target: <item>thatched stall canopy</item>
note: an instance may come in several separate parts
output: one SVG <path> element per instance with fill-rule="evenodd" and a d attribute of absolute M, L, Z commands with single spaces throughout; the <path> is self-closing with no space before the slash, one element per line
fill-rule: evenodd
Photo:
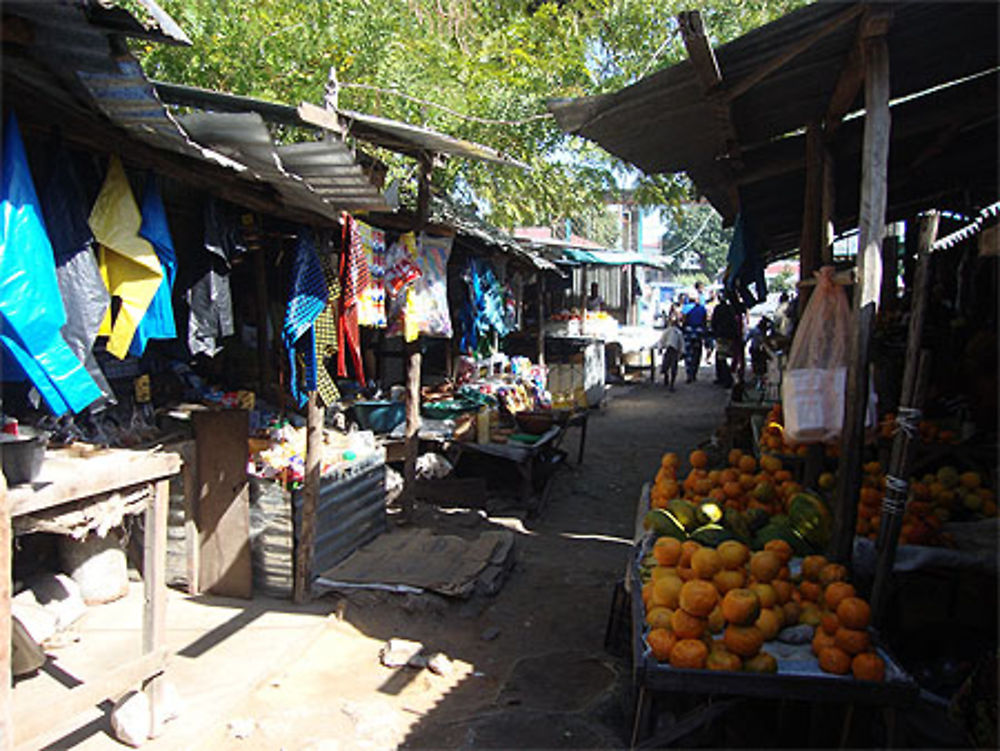
<path fill-rule="evenodd" d="M 828 161 L 828 181 L 837 187 L 828 212 L 837 232 L 858 227 L 862 163 L 864 39 L 884 35 L 889 57 L 891 130 L 887 222 L 906 218 L 925 208 L 953 209 L 969 215 L 997 198 L 998 7 L 992 3 L 916 3 L 878 4 L 815 3 L 712 50 L 696 12 L 679 18 L 690 58 L 614 93 L 549 103 L 562 129 L 589 139 L 648 173 L 686 172 L 729 224 L 742 212 L 751 218 L 769 257 L 787 255 L 799 246 L 807 194 L 807 160 Z M 815 158 L 806 153 L 810 131 L 822 137 Z"/>

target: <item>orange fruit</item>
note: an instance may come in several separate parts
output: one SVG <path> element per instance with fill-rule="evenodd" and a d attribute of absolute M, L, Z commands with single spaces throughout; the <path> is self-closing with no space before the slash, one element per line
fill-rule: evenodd
<path fill-rule="evenodd" d="M 778 576 L 776 580 L 781 580 L 788 581 L 791 577 L 790 573 L 790 569 L 788 565 L 784 565 L 779 571 Z"/>
<path fill-rule="evenodd" d="M 660 628 L 654 628 L 647 634 L 646 639 L 655 658 L 660 662 L 665 662 L 669 660 L 672 649 L 676 643 L 677 639 L 674 633 L 666 629 Z"/>
<path fill-rule="evenodd" d="M 756 481 L 753 475 L 748 473 L 740 473 L 739 480 L 741 486 L 744 491 L 750 491 L 755 487 Z"/>
<path fill-rule="evenodd" d="M 691 452 L 689 456 L 689 462 L 692 467 L 697 468 L 703 468 L 707 466 L 708 462 L 708 457 L 707 453 L 699 449 Z"/>
<path fill-rule="evenodd" d="M 836 646 L 834 636 L 821 629 L 816 629 L 814 636 L 811 643 L 813 654 L 818 656 L 822 649 Z"/>
<path fill-rule="evenodd" d="M 679 604 L 679 594 L 684 583 L 678 576 L 665 576 L 655 580 L 650 603 L 654 606 L 664 607 L 672 609 L 676 609 Z"/>
<path fill-rule="evenodd" d="M 762 608 L 773 608 L 777 603 L 777 593 L 772 585 L 758 582 L 751 585 L 750 587 L 757 595 Z"/>
<path fill-rule="evenodd" d="M 723 614 L 729 624 L 743 625 L 753 624 L 760 615 L 760 602 L 756 593 L 749 589 L 741 588 L 731 590 L 724 595 L 721 606 Z"/>
<path fill-rule="evenodd" d="M 741 569 L 730 570 L 726 569 L 717 573 L 712 579 L 713 583 L 721 595 L 724 595 L 731 590 L 741 588 L 746 584 L 746 577 L 745 572 Z"/>
<path fill-rule="evenodd" d="M 819 602 L 823 592 L 822 587 L 816 582 L 807 580 L 801 582 L 799 585 L 799 591 L 804 599 L 811 602 Z"/>
<path fill-rule="evenodd" d="M 783 606 L 785 604 L 790 601 L 793 585 L 789 582 L 780 578 L 774 580 L 770 583 L 775 592 L 778 604 Z"/>
<path fill-rule="evenodd" d="M 762 651 L 752 657 L 743 661 L 743 670 L 747 672 L 760 673 L 778 673 L 778 666 L 775 657 L 766 651 Z"/>
<path fill-rule="evenodd" d="M 721 558 L 724 568 L 731 570 L 741 569 L 746 563 L 750 555 L 750 550 L 745 544 L 735 540 L 728 540 L 723 542 L 718 546 L 717 551 Z"/>
<path fill-rule="evenodd" d="M 681 554 L 679 562 L 679 567 L 690 567 L 692 556 L 701 546 L 698 542 L 691 540 L 686 540 L 681 545 Z"/>
<path fill-rule="evenodd" d="M 870 634 L 865 630 L 850 629 L 839 627 L 834 635 L 835 645 L 850 655 L 856 655 L 869 650 L 871 646 Z"/>
<path fill-rule="evenodd" d="M 822 586 L 827 586 L 836 581 L 846 581 L 848 577 L 848 573 L 846 567 L 841 564 L 831 563 L 823 567 L 819 573 L 819 581 Z"/>
<path fill-rule="evenodd" d="M 713 485 L 718 485 L 720 482 L 720 470 L 712 470 L 708 472 L 707 477 Z"/>
<path fill-rule="evenodd" d="M 829 612 L 824 612 L 821 616 L 821 623 L 820 623 L 822 630 L 831 636 L 835 634 L 840 625 L 835 613 Z"/>
<path fill-rule="evenodd" d="M 696 495 L 703 496 L 707 495 L 713 488 L 713 482 L 706 477 L 696 481 L 694 485 L 694 491 Z"/>
<path fill-rule="evenodd" d="M 715 549 L 704 547 L 695 552 L 692 556 L 691 561 L 691 566 L 699 578 L 710 580 L 717 573 L 723 569 L 723 562 L 721 556 Z"/>
<path fill-rule="evenodd" d="M 767 550 L 755 552 L 751 557 L 749 568 L 752 576 L 759 581 L 764 582 L 769 582 L 776 577 L 780 570 L 782 565 L 781 560 L 775 552 Z"/>
<path fill-rule="evenodd" d="M 730 499 L 738 498 L 743 493 L 743 489 L 740 483 L 735 481 L 724 482 L 723 491 L 726 497 Z"/>
<path fill-rule="evenodd" d="M 658 565 L 653 567 L 650 572 L 651 580 L 655 582 L 661 578 L 669 576 L 677 576 L 677 571 L 676 567 L 667 567 Z"/>
<path fill-rule="evenodd" d="M 759 651 L 764 641 L 764 634 L 755 626 L 741 626 L 730 624 L 725 629 L 723 639 L 726 647 L 729 651 L 742 657 L 751 657 Z"/>
<path fill-rule="evenodd" d="M 658 538 L 654 544 L 652 552 L 658 563 L 662 566 L 676 566 L 681 557 L 682 543 L 674 537 L 663 536 Z"/>
<path fill-rule="evenodd" d="M 834 646 L 835 647 L 826 647 L 819 651 L 818 658 L 821 669 L 827 672 L 842 675 L 847 674 L 851 668 L 851 657 L 842 650 Z"/>
<path fill-rule="evenodd" d="M 693 569 L 689 566 L 678 567 L 677 572 L 678 576 L 684 581 L 689 581 L 697 578 L 697 576 Z"/>
<path fill-rule="evenodd" d="M 680 462 L 678 455 L 673 452 L 664 453 L 661 459 L 661 467 L 668 468 L 674 468 L 678 467 Z"/>
<path fill-rule="evenodd" d="M 708 648 L 703 641 L 696 639 L 680 639 L 674 646 L 670 653 L 670 666 L 677 668 L 700 669 L 704 667 L 708 656 Z"/>
<path fill-rule="evenodd" d="M 645 617 L 646 623 L 652 628 L 670 628 L 670 621 L 673 610 L 660 606 L 655 606 L 648 611 Z"/>
<path fill-rule="evenodd" d="M 710 670 L 735 671 L 741 670 L 742 664 L 740 657 L 724 649 L 712 649 L 706 660 L 706 667 Z"/>
<path fill-rule="evenodd" d="M 702 636 L 705 632 L 707 627 L 707 623 L 706 619 L 693 616 L 681 609 L 676 609 L 671 616 L 671 625 L 673 633 L 679 638 L 690 639 L 696 639 Z"/>
<path fill-rule="evenodd" d="M 709 615 L 718 602 L 719 597 L 717 589 L 709 582 L 698 578 L 684 583 L 680 591 L 679 599 L 681 608 L 691 615 L 698 617 L 705 617 Z"/>
<path fill-rule="evenodd" d="M 724 484 L 728 482 L 738 482 L 739 478 L 739 474 L 738 470 L 732 468 L 728 468 L 720 471 L 720 482 Z"/>
<path fill-rule="evenodd" d="M 670 500 L 680 497 L 681 493 L 681 485 L 674 479 L 669 479 L 663 483 L 663 494 Z"/>
<path fill-rule="evenodd" d="M 655 582 L 649 581 L 642 585 L 641 595 L 644 605 L 648 605 L 651 599 L 653 593 Z"/>
<path fill-rule="evenodd" d="M 801 612 L 799 604 L 793 601 L 787 601 L 782 607 L 785 618 L 785 623 L 791 625 L 798 624 Z"/>
<path fill-rule="evenodd" d="M 781 539 L 774 539 L 767 542 L 764 546 L 764 550 L 769 550 L 777 554 L 781 560 L 782 566 L 787 565 L 790 560 L 793 556 L 793 550 L 789 543 Z"/>
<path fill-rule="evenodd" d="M 818 626 L 821 621 L 821 612 L 814 602 L 805 602 L 802 607 L 799 618 L 799 623 L 804 623 L 813 626 Z"/>
<path fill-rule="evenodd" d="M 735 467 L 739 465 L 739 462 L 743 455 L 742 449 L 734 448 L 729 451 L 727 458 L 730 465 Z"/>
<path fill-rule="evenodd" d="M 781 623 L 778 618 L 773 609 L 762 609 L 759 616 L 754 625 L 760 630 L 764 637 L 765 642 L 774 639 L 777 635 L 781 628 Z"/>
<path fill-rule="evenodd" d="M 738 466 L 742 473 L 752 473 L 756 471 L 757 467 L 757 461 L 751 456 L 747 455 L 743 455 L 739 460 Z"/>
<path fill-rule="evenodd" d="M 885 673 L 885 664 L 881 657 L 873 653 L 869 652 L 858 654 L 853 658 L 851 666 L 852 672 L 855 678 L 861 680 L 877 681 L 879 682 L 884 681 Z"/>
<path fill-rule="evenodd" d="M 847 597 L 855 597 L 856 593 L 855 588 L 849 583 L 842 581 L 834 581 L 829 584 L 824 591 L 823 600 L 827 608 L 835 612 L 840 602 Z"/>
<path fill-rule="evenodd" d="M 823 555 L 811 555 L 804 558 L 802 564 L 802 574 L 805 579 L 811 581 L 818 581 L 820 572 L 829 562 Z"/>
<path fill-rule="evenodd" d="M 721 605 L 716 605 L 708 616 L 707 619 L 707 627 L 709 632 L 714 634 L 722 632 L 725 627 L 726 623 L 724 616 L 721 609 Z"/>
<path fill-rule="evenodd" d="M 870 607 L 867 602 L 860 598 L 856 597 L 847 597 L 839 603 L 836 613 L 841 625 L 846 628 L 853 629 L 865 629 L 870 623 L 871 612 Z"/>

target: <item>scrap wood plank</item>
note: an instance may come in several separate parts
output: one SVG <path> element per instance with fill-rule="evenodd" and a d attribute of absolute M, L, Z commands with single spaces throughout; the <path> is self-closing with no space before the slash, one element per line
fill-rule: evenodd
<path fill-rule="evenodd" d="M 192 416 L 195 428 L 198 477 L 197 526 L 200 540 L 199 563 L 199 589 L 219 595 L 250 598 L 252 590 L 252 573 L 249 532 L 249 487 L 246 472 L 249 420 L 245 410 L 195 412 Z"/>

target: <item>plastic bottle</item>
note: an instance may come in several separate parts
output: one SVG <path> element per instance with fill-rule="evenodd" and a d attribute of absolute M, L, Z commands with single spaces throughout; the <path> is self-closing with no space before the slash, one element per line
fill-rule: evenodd
<path fill-rule="evenodd" d="M 477 439 L 477 443 L 482 444 L 490 443 L 490 414 L 485 406 L 479 409 L 476 419 Z"/>

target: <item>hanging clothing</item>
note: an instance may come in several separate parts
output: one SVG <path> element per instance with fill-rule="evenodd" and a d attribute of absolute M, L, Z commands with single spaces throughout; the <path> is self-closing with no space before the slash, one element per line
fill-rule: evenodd
<path fill-rule="evenodd" d="M 188 324 L 188 345 L 192 355 L 201 354 L 213 357 L 222 349 L 220 339 L 233 335 L 235 330 L 229 277 L 231 270 L 231 260 L 246 250 L 242 242 L 239 230 L 224 212 L 214 197 L 210 197 L 206 203 L 204 213 L 204 252 L 194 255 L 190 263 L 193 280 L 187 289 L 186 298 L 189 307 Z"/>
<path fill-rule="evenodd" d="M 288 354 L 290 371 L 289 388 L 299 407 L 304 407 L 308 399 L 307 392 L 317 390 L 317 368 L 316 347 L 313 325 L 328 302 L 328 291 L 322 267 L 316 253 L 315 242 L 311 230 L 302 227 L 298 233 L 292 267 L 289 296 L 282 333 L 282 338 Z M 304 369 L 300 383 L 297 365 L 298 356 L 302 358 Z"/>
<path fill-rule="evenodd" d="M 52 170 L 41 190 L 40 197 L 45 223 L 55 256 L 57 280 L 66 315 L 61 334 L 101 391 L 102 396 L 89 406 L 92 411 L 117 401 L 113 391 L 96 360 L 93 349 L 102 322 L 111 303 L 111 296 L 101 276 L 92 247 L 93 235 L 88 224 L 88 207 L 92 205 L 92 196 L 88 196 L 77 168 L 77 160 L 60 139 L 53 147 Z"/>
<path fill-rule="evenodd" d="M 120 160 L 117 156 L 112 155 L 104 183 L 90 214 L 89 224 L 99 245 L 99 265 L 102 277 L 112 296 L 120 298 L 121 304 L 113 323 L 110 308 L 101 324 L 99 334 L 109 336 L 107 352 L 120 359 L 125 358 L 137 327 L 144 316 L 163 278 L 163 271 L 152 245 L 138 234 L 142 219 Z"/>
<path fill-rule="evenodd" d="M 101 397 L 101 391 L 60 333 L 66 318 L 59 290 L 53 251 L 43 222 L 41 209 L 31 176 L 17 121 L 12 110 L 8 117 L 3 135 L 2 168 L 0 180 L 0 341 L 16 365 L 32 383 L 53 413 L 61 415 L 68 411 L 79 412 Z"/>
<path fill-rule="evenodd" d="M 508 324 L 506 298 L 507 290 L 501 285 L 488 261 L 474 257 L 469 259 L 463 272 L 462 279 L 466 282 L 468 296 L 459 313 L 462 326 L 460 341 L 460 351 L 470 353 L 477 351 L 480 339 L 486 337 L 493 330 L 502 338 L 511 331 Z"/>
<path fill-rule="evenodd" d="M 360 340 L 358 307 L 361 296 L 370 283 L 369 269 L 358 237 L 353 228 L 355 220 L 345 212 L 342 219 L 343 223 L 342 251 L 340 261 L 341 298 L 339 324 L 339 343 L 337 373 L 341 377 L 347 377 L 346 354 L 350 353 L 357 380 L 361 383 L 365 382 Z"/>
<path fill-rule="evenodd" d="M 368 273 L 368 284 L 358 293 L 358 325 L 380 328 L 386 327 L 385 290 L 384 284 L 385 270 L 385 233 L 355 219 L 351 225 L 351 244 L 359 247 Z"/>
<path fill-rule="evenodd" d="M 137 329 L 130 348 L 130 354 L 140 356 L 144 353 L 147 341 L 151 339 L 169 340 L 177 337 L 172 300 L 172 294 L 176 275 L 177 261 L 157 178 L 150 172 L 147 176 L 141 213 L 142 219 L 140 233 L 153 247 L 164 273 L 162 281 Z"/>
<path fill-rule="evenodd" d="M 327 303 L 314 323 L 316 352 L 318 357 L 317 374 L 317 390 L 324 406 L 329 407 L 339 400 L 340 394 L 326 366 L 326 360 L 337 355 L 338 347 L 338 309 L 340 294 L 340 287 L 336 272 L 333 267 L 332 256 L 327 253 L 320 256 L 320 263 L 323 271 L 327 292 Z"/>
<path fill-rule="evenodd" d="M 748 218 L 741 213 L 737 217 L 727 257 L 727 270 L 725 278 L 725 288 L 735 295 L 746 310 L 766 299 L 767 287 L 764 275 L 765 264 L 763 262 L 759 241 Z M 756 296 L 750 289 L 751 283 L 755 286 Z"/>

